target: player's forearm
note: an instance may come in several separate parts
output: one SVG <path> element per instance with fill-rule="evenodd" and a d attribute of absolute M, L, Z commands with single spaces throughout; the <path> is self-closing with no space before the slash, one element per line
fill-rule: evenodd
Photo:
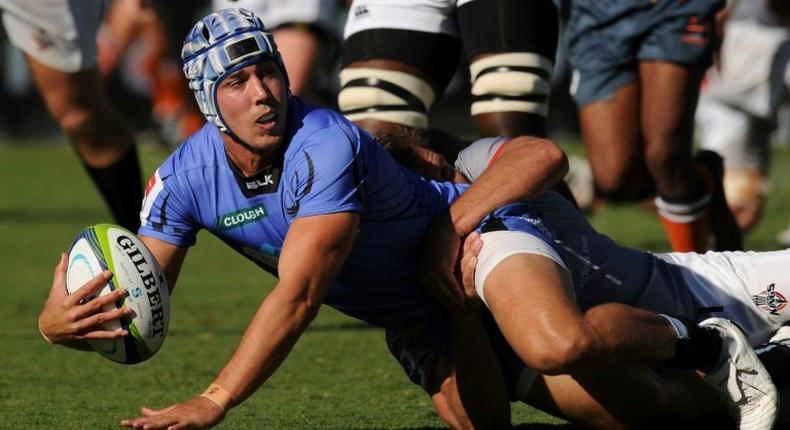
<path fill-rule="evenodd" d="M 452 334 L 456 376 L 456 383 L 463 407 L 475 428 L 493 428 L 500 429 L 511 428 L 511 411 L 507 387 L 497 358 L 493 350 L 480 315 L 476 311 L 472 314 L 454 315 L 452 319 Z"/>
<path fill-rule="evenodd" d="M 231 396 L 230 406 L 234 406 L 242 402 L 270 377 L 285 359 L 300 336 L 317 314 L 320 304 L 311 304 L 306 301 L 295 302 L 290 300 L 282 300 L 273 291 L 259 308 L 244 334 L 236 351 L 220 373 L 215 382 L 228 391 Z"/>
<path fill-rule="evenodd" d="M 549 140 L 524 136 L 515 138 L 507 143 L 502 153 L 450 208 L 450 218 L 457 232 L 462 236 L 471 232 L 488 213 L 503 205 L 517 201 L 533 199 L 548 190 L 562 179 L 567 172 L 568 162 L 565 153 L 555 144 Z"/>

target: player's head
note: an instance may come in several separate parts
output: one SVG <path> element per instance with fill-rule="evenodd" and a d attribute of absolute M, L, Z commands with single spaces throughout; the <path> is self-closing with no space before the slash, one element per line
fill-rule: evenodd
<path fill-rule="evenodd" d="M 200 109 L 208 121 L 212 122 L 221 130 L 233 135 L 219 108 L 217 101 L 217 91 L 222 80 L 240 69 L 269 60 L 279 68 L 286 87 L 288 89 L 288 78 L 281 56 L 271 35 L 266 29 L 262 21 L 250 11 L 243 9 L 222 9 L 203 18 L 194 25 L 183 44 L 182 57 L 184 63 L 183 70 L 190 88 L 194 93 Z"/>
<path fill-rule="evenodd" d="M 426 178 L 440 181 L 461 182 L 466 182 L 465 178 L 450 165 L 444 156 L 428 147 L 428 134 L 426 130 L 414 129 L 410 127 L 402 127 L 386 132 L 377 132 L 374 136 L 378 142 L 382 145 L 399 164 Z"/>

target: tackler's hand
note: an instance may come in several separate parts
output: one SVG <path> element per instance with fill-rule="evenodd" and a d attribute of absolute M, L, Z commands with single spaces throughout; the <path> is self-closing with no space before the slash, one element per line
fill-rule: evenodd
<path fill-rule="evenodd" d="M 423 251 L 418 267 L 418 276 L 421 283 L 434 298 L 445 307 L 452 311 L 464 311 L 466 307 L 463 289 L 457 275 L 457 267 L 462 238 L 456 232 L 446 213 L 435 218 L 430 227 L 424 243 Z"/>

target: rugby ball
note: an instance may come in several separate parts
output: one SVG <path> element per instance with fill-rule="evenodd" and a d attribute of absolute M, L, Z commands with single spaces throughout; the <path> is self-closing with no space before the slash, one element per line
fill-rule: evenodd
<path fill-rule="evenodd" d="M 129 334 L 121 338 L 113 340 L 104 339 L 88 340 L 88 344 L 107 359 L 124 364 L 133 364 L 148 360 L 161 346 L 169 327 L 169 290 L 163 273 L 159 265 L 143 242 L 135 235 L 122 227 L 110 224 L 100 224 L 84 228 L 74 240 L 68 252 L 68 264 L 66 284 L 67 292 L 71 294 L 104 270 L 110 270 L 114 275 L 98 296 L 105 295 L 118 288 L 125 288 L 130 294 L 122 300 L 105 306 L 104 312 L 125 306 L 134 310 L 134 316 L 104 323 L 103 328 L 109 330 L 124 328 Z M 91 301 L 97 296 L 86 298 Z"/>

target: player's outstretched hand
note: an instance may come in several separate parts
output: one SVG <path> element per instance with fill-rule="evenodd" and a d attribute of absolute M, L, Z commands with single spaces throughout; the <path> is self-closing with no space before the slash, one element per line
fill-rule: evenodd
<path fill-rule="evenodd" d="M 478 295 L 475 286 L 475 276 L 478 259 L 477 257 L 483 245 L 479 232 L 471 232 L 464 241 L 460 264 L 460 269 L 465 303 L 469 311 L 475 311 L 479 309 L 483 302 Z"/>
<path fill-rule="evenodd" d="M 101 310 L 104 306 L 120 300 L 129 294 L 124 290 L 119 289 L 103 296 L 88 300 L 91 296 L 96 296 L 112 277 L 112 273 L 108 271 L 102 272 L 69 296 L 66 287 L 67 256 L 64 252 L 55 269 L 53 281 L 49 296 L 39 317 L 39 328 L 43 336 L 52 343 L 68 345 L 77 341 L 92 339 L 113 339 L 122 337 L 128 334 L 124 329 L 111 330 L 104 330 L 100 324 L 134 314 L 131 309 L 124 307 L 105 312 Z"/>
<path fill-rule="evenodd" d="M 120 425 L 124 427 L 149 430 L 165 429 L 170 430 L 199 429 L 204 429 L 212 427 L 221 421 L 225 415 L 225 411 L 215 403 L 202 396 L 198 396 L 186 402 L 174 405 L 161 409 L 150 409 L 143 406 L 141 410 L 143 417 L 122 420 Z"/>
<path fill-rule="evenodd" d="M 425 289 L 443 306 L 452 311 L 465 311 L 465 303 L 463 290 L 456 273 L 461 245 L 461 239 L 454 229 L 449 217 L 446 213 L 435 218 L 430 225 L 423 247 L 423 251 L 418 266 L 418 278 Z"/>

